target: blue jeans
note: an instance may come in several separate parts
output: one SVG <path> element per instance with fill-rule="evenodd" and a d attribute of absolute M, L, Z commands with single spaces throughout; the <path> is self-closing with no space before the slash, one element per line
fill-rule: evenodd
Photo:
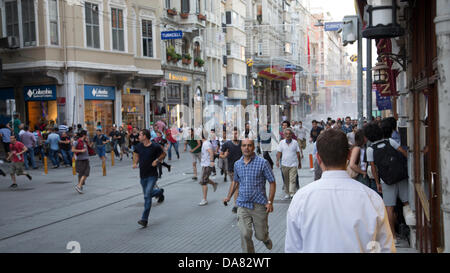
<path fill-rule="evenodd" d="M 59 150 L 54 150 L 50 149 L 49 151 L 49 155 L 52 162 L 53 166 L 58 166 L 59 168 L 59 158 L 58 154 Z"/>
<path fill-rule="evenodd" d="M 178 142 L 173 143 L 169 142 L 170 144 L 168 150 L 168 157 L 170 161 L 171 159 L 171 154 L 172 156 L 171 152 L 173 146 L 175 150 L 178 157 L 179 157 L 178 146 Z"/>
<path fill-rule="evenodd" d="M 29 169 L 29 165 L 28 160 L 30 160 L 32 168 L 36 168 L 36 164 L 34 158 L 34 148 L 32 147 L 33 148 L 28 148 L 27 152 L 25 154 L 24 161 L 25 169 L 27 170 Z"/>
<path fill-rule="evenodd" d="M 64 164 L 69 165 L 71 165 L 72 161 L 71 151 L 69 150 L 67 150 L 67 151 L 62 149 L 60 150 L 63 157 L 64 163 Z"/>
<path fill-rule="evenodd" d="M 145 221 L 148 221 L 152 203 L 152 197 L 158 196 L 162 193 L 161 189 L 158 189 L 154 190 L 154 186 L 155 186 L 157 180 L 157 176 L 152 176 L 145 178 L 141 178 L 140 182 L 143 190 L 145 203 L 144 206 L 144 211 L 141 219 Z"/>

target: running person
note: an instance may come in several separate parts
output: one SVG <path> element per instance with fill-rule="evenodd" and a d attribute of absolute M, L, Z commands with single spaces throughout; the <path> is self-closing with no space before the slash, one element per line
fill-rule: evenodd
<path fill-rule="evenodd" d="M 79 137 L 77 141 L 75 141 L 72 147 L 72 151 L 76 156 L 76 171 L 78 174 L 78 183 L 75 187 L 76 191 L 81 194 L 83 193 L 83 187 L 87 178 L 90 174 L 90 169 L 89 158 L 87 138 L 87 130 L 83 130 L 79 133 Z"/>
<path fill-rule="evenodd" d="M 16 140 L 16 136 L 11 134 L 10 139 L 10 144 L 9 149 L 10 151 L 7 160 L 12 160 L 11 174 L 12 184 L 9 188 L 15 188 L 17 187 L 16 180 L 16 175 L 25 175 L 30 180 L 32 180 L 32 178 L 28 173 L 24 172 L 24 156 L 23 154 L 27 152 L 28 149 L 26 148 L 24 144 L 19 141 Z"/>
<path fill-rule="evenodd" d="M 135 156 L 133 164 L 133 169 L 137 168 L 139 163 L 140 175 L 140 181 L 143 191 L 145 203 L 144 207 L 144 211 L 141 218 L 138 222 L 143 228 L 147 226 L 152 203 L 152 197 L 158 197 L 158 203 L 164 202 L 164 189 L 154 189 L 158 178 L 157 165 L 164 160 L 166 154 L 160 145 L 151 141 L 150 140 L 151 136 L 148 130 L 145 129 L 140 131 L 139 136 L 140 143 L 135 148 Z"/>
<path fill-rule="evenodd" d="M 185 143 L 184 151 L 186 151 L 186 146 L 189 145 L 190 147 L 190 152 L 192 156 L 193 164 L 193 171 L 194 175 L 192 178 L 193 180 L 197 180 L 197 160 L 201 165 L 201 150 L 202 144 L 201 140 L 197 140 L 195 139 L 194 130 L 193 128 L 190 129 L 191 133 L 191 137 Z"/>

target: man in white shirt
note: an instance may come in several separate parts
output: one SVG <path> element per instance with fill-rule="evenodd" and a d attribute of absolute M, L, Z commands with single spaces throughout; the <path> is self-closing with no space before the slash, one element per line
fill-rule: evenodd
<path fill-rule="evenodd" d="M 322 178 L 302 188 L 295 194 L 287 213 L 287 226 L 285 244 L 285 252 L 328 253 L 363 252 L 396 252 L 392 233 L 389 225 L 387 213 L 382 199 L 376 192 L 359 182 L 350 178 L 346 171 L 346 163 L 349 151 L 348 141 L 345 134 L 341 130 L 329 129 L 322 133 L 317 139 L 318 159 L 320 165 L 323 170 Z"/>
<path fill-rule="evenodd" d="M 281 168 L 283 177 L 284 185 L 284 189 L 286 194 L 284 199 L 288 199 L 293 197 L 297 189 L 297 182 L 296 184 L 298 174 L 297 169 L 301 169 L 300 149 L 297 141 L 292 138 L 294 134 L 293 130 L 291 128 L 287 128 L 284 132 L 285 139 L 281 141 L 278 147 L 277 160 L 276 164 L 277 168 L 280 168 L 280 159 L 281 161 Z"/>
<path fill-rule="evenodd" d="M 297 140 L 300 146 L 301 150 L 304 150 L 306 147 L 306 138 L 309 133 L 309 130 L 302 126 L 302 121 L 299 121 L 297 125 L 294 126 L 294 130 L 297 137 Z"/>

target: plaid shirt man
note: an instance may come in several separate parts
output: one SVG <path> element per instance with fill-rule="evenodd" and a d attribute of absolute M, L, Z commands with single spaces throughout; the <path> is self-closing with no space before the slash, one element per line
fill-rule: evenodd
<path fill-rule="evenodd" d="M 272 171 L 267 161 L 259 156 L 254 155 L 250 162 L 246 166 L 243 157 L 234 164 L 234 181 L 239 183 L 239 195 L 236 201 L 237 206 L 250 209 L 254 209 L 254 203 L 265 205 L 268 203 L 265 185 L 266 179 L 270 183 L 275 183 L 275 179 Z"/>

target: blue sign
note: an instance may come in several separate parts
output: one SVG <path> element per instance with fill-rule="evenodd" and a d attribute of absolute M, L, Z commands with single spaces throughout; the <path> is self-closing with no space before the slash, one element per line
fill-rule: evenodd
<path fill-rule="evenodd" d="M 179 31 L 165 31 L 161 32 L 161 40 L 179 39 L 182 39 L 183 35 L 182 31 L 181 30 Z"/>
<path fill-rule="evenodd" d="M 14 92 L 14 88 L 0 88 L 0 100 L 2 100 L 15 99 Z"/>
<path fill-rule="evenodd" d="M 107 86 L 88 85 L 84 85 L 84 96 L 85 100 L 115 100 L 115 87 Z"/>
<path fill-rule="evenodd" d="M 376 103 L 379 111 L 380 110 L 388 110 L 392 109 L 391 101 L 391 97 L 389 96 L 380 96 L 380 93 L 376 90 L 375 89 L 376 93 Z"/>
<path fill-rule="evenodd" d="M 327 31 L 336 31 L 340 30 L 343 26 L 343 22 L 326 22 L 324 25 L 324 30 Z"/>
<path fill-rule="evenodd" d="M 42 86 L 25 86 L 23 90 L 24 90 L 24 97 L 25 101 L 43 101 L 56 100 L 56 85 L 44 85 Z"/>
<path fill-rule="evenodd" d="M 289 65 L 285 65 L 285 69 L 296 69 L 296 65 L 288 64 Z"/>

